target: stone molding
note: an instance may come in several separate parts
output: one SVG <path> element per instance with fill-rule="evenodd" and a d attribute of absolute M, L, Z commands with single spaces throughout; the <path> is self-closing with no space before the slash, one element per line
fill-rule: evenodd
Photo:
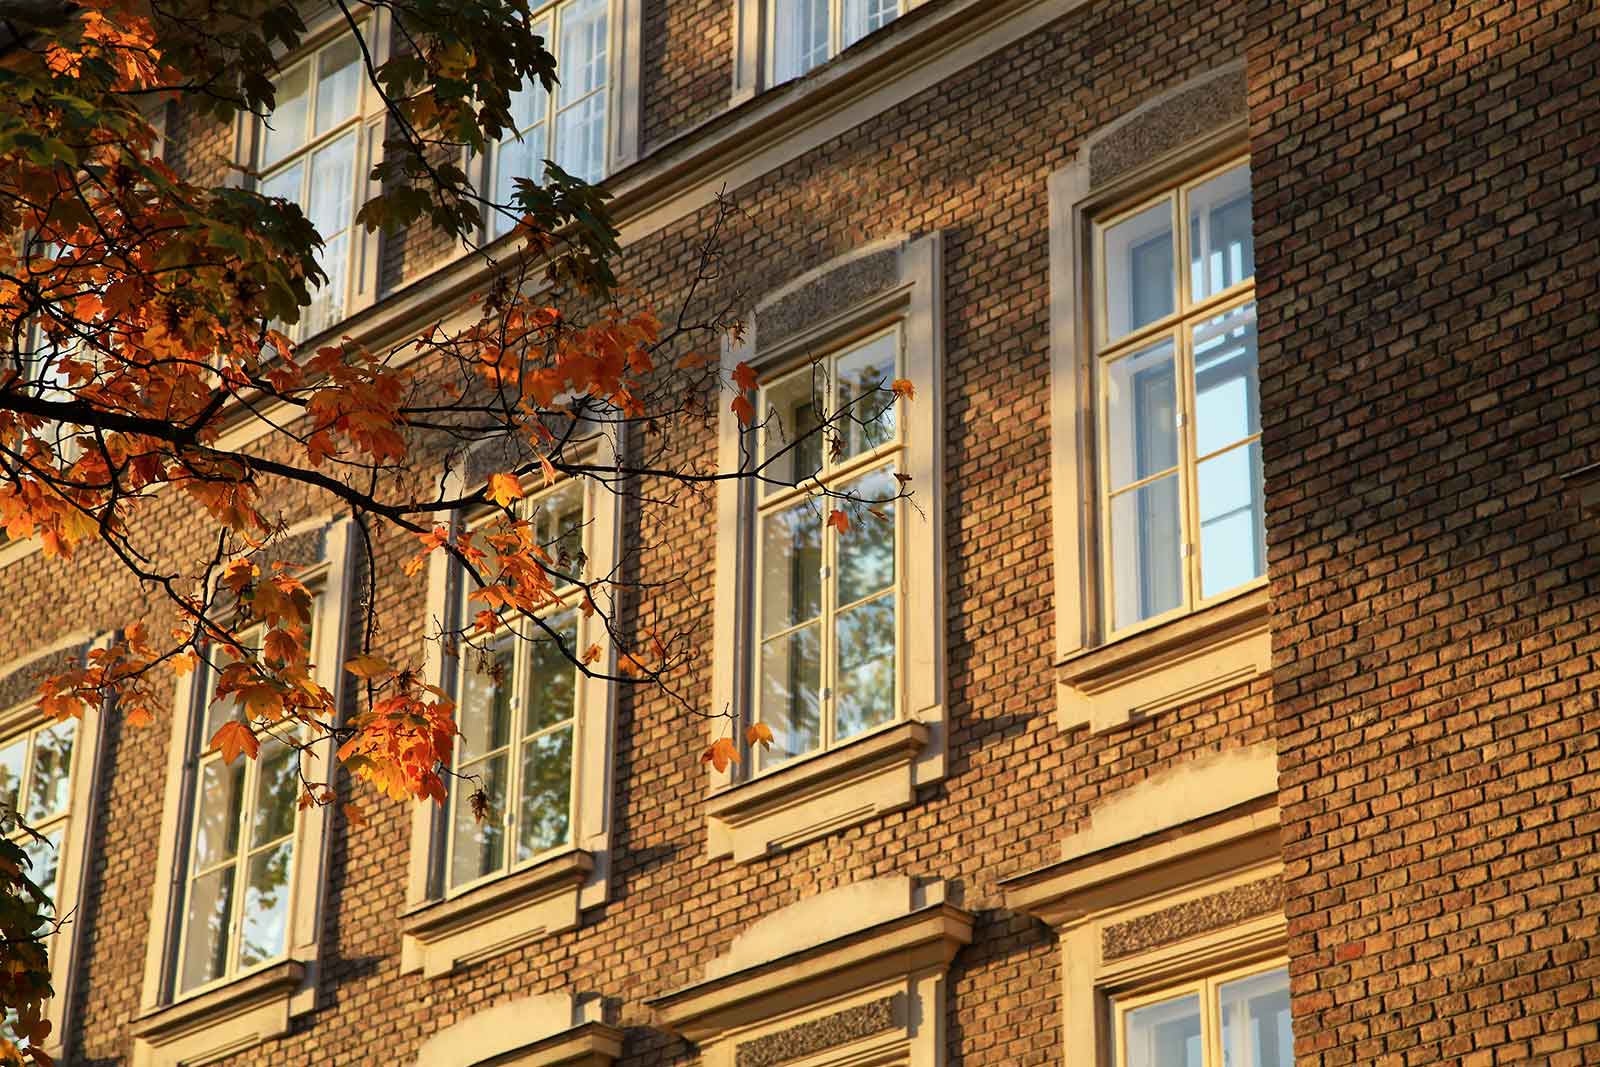
<path fill-rule="evenodd" d="M 286 960 L 215 990 L 142 1015 L 128 1028 L 134 1042 L 129 1067 L 196 1067 L 288 1033 L 292 999 L 307 978 L 307 968 L 297 960 Z"/>
<path fill-rule="evenodd" d="M 897 1026 L 894 997 L 890 996 L 871 1001 L 739 1044 L 736 1048 L 735 1067 L 774 1067 L 890 1030 Z"/>
<path fill-rule="evenodd" d="M 422 1044 L 415 1060 L 416 1067 L 549 1067 L 608 1067 L 621 1055 L 623 1031 L 603 1021 L 600 999 L 564 992 L 521 997 L 481 1010 L 433 1034 Z"/>
<path fill-rule="evenodd" d="M 1282 910 L 1283 886 L 1280 877 L 1268 877 L 1128 920 L 1108 925 L 1102 929 L 1102 957 L 1109 961 L 1135 955 L 1201 934 L 1225 928 L 1255 917 Z"/>
<path fill-rule="evenodd" d="M 1244 62 L 1241 58 L 1165 92 L 1093 135 L 1085 145 L 1091 187 L 1104 185 L 1160 157 L 1180 149 L 1214 130 L 1248 119 L 1248 81 Z"/>

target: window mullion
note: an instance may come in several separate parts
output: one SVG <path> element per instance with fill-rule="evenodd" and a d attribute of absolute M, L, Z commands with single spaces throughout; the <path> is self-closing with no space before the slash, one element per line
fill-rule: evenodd
<path fill-rule="evenodd" d="M 822 720 L 820 733 L 822 751 L 831 748 L 834 743 L 834 713 L 836 697 L 835 656 L 834 644 L 837 559 L 837 532 L 824 523 L 823 528 L 821 598 L 819 617 L 820 628 L 821 678 L 823 697 L 821 704 Z M 823 497 L 823 510 L 831 510 L 831 499 Z"/>
<path fill-rule="evenodd" d="M 1192 608 L 1199 602 L 1201 590 L 1199 562 L 1200 522 L 1196 425 L 1196 396 L 1191 332 L 1186 322 L 1180 322 L 1175 346 L 1177 375 L 1181 378 L 1177 390 L 1180 426 L 1178 435 L 1180 479 L 1180 503 L 1183 525 L 1183 545 L 1181 551 L 1185 594 L 1184 609 Z"/>
<path fill-rule="evenodd" d="M 506 792 L 502 822 L 505 833 L 505 855 L 503 869 L 509 871 L 515 864 L 515 841 L 520 820 L 521 774 L 522 749 L 524 740 L 522 726 L 526 714 L 525 695 L 531 690 L 530 677 L 532 656 L 530 642 L 537 627 L 532 620 L 522 617 L 518 621 L 511 682 L 512 689 L 508 703 L 511 719 L 507 725 L 506 768 L 505 776 Z"/>
<path fill-rule="evenodd" d="M 227 955 L 222 974 L 236 973 L 239 966 L 239 954 L 242 947 L 243 904 L 247 890 L 250 849 L 248 830 L 252 821 L 256 780 L 259 770 L 257 759 L 251 758 L 246 766 L 242 790 L 238 831 L 238 846 L 234 859 L 233 897 L 230 903 L 230 925 L 227 938 Z"/>

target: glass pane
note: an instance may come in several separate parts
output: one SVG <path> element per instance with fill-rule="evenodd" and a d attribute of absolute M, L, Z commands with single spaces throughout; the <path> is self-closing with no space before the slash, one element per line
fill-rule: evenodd
<path fill-rule="evenodd" d="M 1294 1067 L 1288 976 L 1286 968 L 1270 972 L 1226 983 L 1219 987 L 1224 1067 Z"/>
<path fill-rule="evenodd" d="M 836 619 L 836 655 L 838 663 L 838 690 L 836 706 L 835 740 L 840 741 L 895 718 L 896 655 L 895 596 L 889 594 L 845 610 Z"/>
<path fill-rule="evenodd" d="M 549 95 L 536 77 L 525 81 L 522 87 L 512 95 L 509 108 L 516 130 L 521 131 L 543 121 L 548 117 Z M 547 37 L 549 31 L 548 20 L 541 20 L 534 26 L 534 32 L 543 37 Z M 565 77 L 565 70 L 560 73 Z"/>
<path fill-rule="evenodd" d="M 478 782 L 468 777 L 453 782 L 453 818 L 452 822 L 453 856 L 450 882 L 452 887 L 464 884 L 502 868 L 505 862 L 506 808 L 506 755 L 500 754 L 480 763 L 464 766 L 459 773 L 465 776 L 478 776 Z M 468 798 L 479 787 L 488 796 L 487 817 L 480 823 L 475 818 Z"/>
<path fill-rule="evenodd" d="M 307 216 L 324 239 L 329 239 L 349 227 L 354 190 L 354 165 L 356 141 L 355 132 L 350 132 L 314 153 Z M 328 249 L 323 254 L 325 270 Z"/>
<path fill-rule="evenodd" d="M 362 73 L 360 51 L 355 39 L 346 37 L 326 48 L 318 56 L 319 78 L 316 96 L 315 131 L 318 135 L 328 132 L 357 113 Z"/>
<path fill-rule="evenodd" d="M 898 0 L 845 0 L 843 12 L 843 47 L 847 48 L 868 34 L 880 28 L 895 18 L 898 13 Z"/>
<path fill-rule="evenodd" d="M 258 191 L 263 197 L 275 197 L 298 203 L 301 199 L 305 161 L 301 159 L 271 176 L 263 179 L 259 184 Z"/>
<path fill-rule="evenodd" d="M 221 976 L 224 972 L 226 962 L 235 866 L 231 865 L 191 881 L 185 920 L 185 944 L 180 979 L 180 992 L 189 990 Z"/>
<path fill-rule="evenodd" d="M 1177 409 L 1174 346 L 1168 338 L 1110 364 L 1106 373 L 1107 450 L 1112 490 L 1174 468 L 1178 459 Z"/>
<path fill-rule="evenodd" d="M 760 757 L 766 763 L 777 763 L 817 748 L 820 743 L 820 626 L 814 624 L 768 641 L 762 646 L 759 720 L 769 726 L 773 734 L 772 747 Z"/>
<path fill-rule="evenodd" d="M 763 442 L 765 490 L 769 492 L 815 475 L 822 469 L 823 439 L 818 429 L 820 425 L 818 388 L 819 382 L 814 368 L 808 366 L 789 375 L 763 391 L 757 417 L 764 421 Z"/>
<path fill-rule="evenodd" d="M 0 802 L 6 809 L 15 810 L 20 806 L 23 771 L 27 758 L 28 736 L 24 734 L 0 750 Z"/>
<path fill-rule="evenodd" d="M 554 53 L 558 63 L 558 107 L 565 107 L 605 85 L 607 68 L 607 14 L 608 0 L 574 0 L 560 11 L 560 40 Z"/>
<path fill-rule="evenodd" d="M 523 746 L 522 763 L 522 787 L 517 840 L 517 858 L 519 862 L 567 842 L 569 834 L 572 767 L 573 729 L 570 725 L 533 739 Z"/>
<path fill-rule="evenodd" d="M 199 807 L 193 848 L 194 870 L 203 870 L 238 853 L 246 761 L 237 758 L 231 766 L 214 757 L 202 766 L 195 804 Z"/>
<path fill-rule="evenodd" d="M 1255 305 L 1251 302 L 1197 325 L 1193 334 L 1195 370 L 1197 455 L 1203 456 L 1259 432 L 1259 390 Z"/>
<path fill-rule="evenodd" d="M 261 127 L 260 166 L 264 168 L 284 158 L 305 144 L 307 136 L 308 93 L 311 67 L 309 63 L 301 63 L 275 82 L 275 105 L 271 114 Z"/>
<path fill-rule="evenodd" d="M 257 760 L 258 768 L 257 785 L 252 823 L 251 848 L 257 848 L 293 833 L 299 793 L 298 751 L 278 740 L 268 740 L 263 744 Z"/>
<path fill-rule="evenodd" d="M 520 140 L 510 137 L 501 140 L 496 149 L 494 198 L 496 203 L 510 206 L 515 217 L 509 217 L 503 213 L 495 213 L 495 233 L 500 234 L 509 233 L 521 213 L 513 204 L 517 178 L 525 178 L 537 185 L 544 181 L 544 161 L 548 153 L 546 142 L 546 127 L 541 123 L 524 130 Z"/>
<path fill-rule="evenodd" d="M 841 420 L 836 424 L 844 447 L 835 460 L 842 460 L 859 454 L 893 439 L 895 431 L 895 405 L 891 385 L 896 377 L 897 333 L 883 335 L 840 356 L 836 364 L 835 405 Z"/>
<path fill-rule="evenodd" d="M 42 840 L 27 836 L 21 843 L 29 860 L 28 875 L 48 896 L 53 910 L 59 859 L 59 852 L 63 835 L 64 825 L 48 831 L 41 831 Z"/>
<path fill-rule="evenodd" d="M 511 696 L 515 682 L 514 661 L 516 636 L 508 632 L 487 648 L 469 647 L 464 651 L 462 689 L 457 715 L 463 760 L 501 748 L 508 743 L 511 719 Z"/>
<path fill-rule="evenodd" d="M 1163 201 L 1106 229 L 1104 233 L 1108 343 L 1169 314 L 1174 310 L 1174 264 L 1171 201 Z"/>
<path fill-rule="evenodd" d="M 1200 1003 L 1197 994 L 1184 997 L 1149 1005 L 1129 1011 L 1124 1017 L 1124 1035 L 1127 1067 L 1204 1067 L 1201 1037 Z"/>
<path fill-rule="evenodd" d="M 768 635 L 815 618 L 821 611 L 821 518 L 811 503 L 803 502 L 762 516 L 761 634 Z"/>
<path fill-rule="evenodd" d="M 66 810 L 70 797 L 70 777 L 72 752 L 76 730 L 76 719 L 68 719 L 36 733 L 34 740 L 32 775 L 29 786 L 29 797 L 25 818 L 32 823 Z"/>
<path fill-rule="evenodd" d="M 774 41 L 774 82 L 780 82 L 797 77 L 828 59 L 829 48 L 829 0 L 775 0 Z"/>
<path fill-rule="evenodd" d="M 240 967 L 248 967 L 277 957 L 284 952 L 293 852 L 293 841 L 286 841 L 250 857 L 248 866 L 239 951 Z"/>
<path fill-rule="evenodd" d="M 569 657 L 577 653 L 577 614 L 569 611 L 547 619 L 547 623 L 562 635 L 559 643 L 537 628 L 531 630 L 531 641 L 527 704 L 524 731 L 530 734 L 573 717 L 576 668 Z"/>
<path fill-rule="evenodd" d="M 838 558 L 837 606 L 845 606 L 889 587 L 895 579 L 896 504 L 889 502 L 868 505 L 888 517 L 886 522 L 869 513 L 863 513 L 847 534 L 836 539 Z M 846 489 L 864 501 L 891 500 L 899 490 L 891 468 L 879 468 L 850 484 Z"/>
<path fill-rule="evenodd" d="M 1202 597 L 1211 597 L 1248 582 L 1264 573 L 1265 556 L 1262 460 L 1259 441 L 1218 454 L 1198 465 Z"/>
<path fill-rule="evenodd" d="M 1250 172 L 1246 163 L 1203 182 L 1188 193 L 1191 289 L 1195 300 L 1201 300 L 1240 282 L 1254 274 Z"/>
<path fill-rule="evenodd" d="M 584 515 L 583 504 L 583 487 L 578 481 L 570 481 L 548 494 L 538 499 L 532 518 L 536 525 L 536 533 L 540 543 L 551 556 L 556 570 L 568 574 L 576 574 L 581 571 L 585 558 L 583 550 Z"/>
<path fill-rule="evenodd" d="M 314 291 L 312 304 L 305 310 L 298 336 L 307 337 L 333 326 L 342 318 L 348 274 L 350 235 L 348 231 L 327 242 L 320 256 L 320 262 L 328 279 Z"/>
<path fill-rule="evenodd" d="M 604 177 L 605 143 L 605 128 L 607 93 L 599 91 L 576 104 L 557 113 L 554 159 L 558 166 L 573 176 L 589 182 L 597 182 Z"/>
<path fill-rule="evenodd" d="M 1179 606 L 1183 600 L 1180 560 L 1181 540 L 1177 475 L 1173 474 L 1114 497 L 1111 502 L 1113 587 L 1115 600 L 1114 627 L 1124 628 Z"/>

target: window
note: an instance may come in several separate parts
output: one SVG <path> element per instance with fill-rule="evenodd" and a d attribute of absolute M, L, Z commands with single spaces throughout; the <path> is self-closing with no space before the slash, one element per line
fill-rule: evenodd
<path fill-rule="evenodd" d="M 18 826 L 8 836 L 23 848 L 30 860 L 30 876 L 56 904 L 57 872 L 71 813 L 73 763 L 78 720 L 68 719 L 62 722 L 35 727 L 0 743 L 0 812 L 17 812 L 24 824 L 40 836 L 32 836 Z"/>
<path fill-rule="evenodd" d="M 1293 1067 L 1294 1061 L 1287 968 L 1282 967 L 1213 977 L 1143 996 L 1118 998 L 1114 1001 L 1117 1067 Z"/>
<path fill-rule="evenodd" d="M 452 892 L 497 874 L 532 863 L 572 842 L 575 738 L 584 691 L 571 658 L 602 637 L 579 615 L 577 587 L 571 581 L 564 585 L 565 603 L 535 619 L 519 618 L 489 642 L 473 646 L 458 659 L 459 729 L 454 770 L 460 777 L 451 791 L 448 880 Z M 578 482 L 569 482 L 522 502 L 521 511 L 555 561 L 556 570 L 576 574 L 583 569 L 584 491 Z M 477 820 L 468 800 L 476 787 L 488 797 L 488 818 Z M 471 590 L 462 582 L 460 618 L 469 618 L 481 606 L 467 600 Z"/>
<path fill-rule="evenodd" d="M 770 52 L 773 85 L 797 78 L 890 22 L 901 13 L 902 0 L 767 0 L 771 29 Z"/>
<path fill-rule="evenodd" d="M 313 292 L 313 302 L 288 334 L 295 339 L 311 336 L 338 323 L 348 311 L 353 259 L 358 238 L 353 224 L 359 190 L 365 188 L 360 131 L 361 103 L 366 80 L 359 43 L 346 34 L 292 65 L 275 82 L 276 100 L 272 115 L 262 122 L 256 138 L 255 163 L 261 195 L 281 198 L 296 202 L 325 241 L 319 259 L 328 281 Z"/>
<path fill-rule="evenodd" d="M 237 700 L 205 701 L 195 712 L 204 724 L 191 734 L 196 783 L 185 872 L 182 941 L 176 992 L 181 995 L 281 958 L 286 952 L 288 908 L 295 861 L 295 833 L 301 780 L 299 751 L 285 741 L 294 739 L 265 726 L 256 730 L 262 746 L 256 759 L 237 759 L 230 766 L 217 751 L 209 751 L 210 739 L 225 722 L 243 717 Z M 266 635 L 263 627 L 254 627 L 239 636 L 246 649 L 259 649 Z M 202 693 L 209 693 L 216 685 L 216 670 L 208 669 Z"/>
<path fill-rule="evenodd" d="M 729 381 L 740 362 L 758 371 L 757 425 L 745 429 L 725 404 L 719 425 L 718 468 L 750 472 L 748 479 L 723 479 L 717 488 L 717 557 L 710 743 L 729 735 L 742 746 L 747 726 L 763 723 L 773 735 L 770 749 L 758 746 L 722 772 L 710 768 L 707 813 L 711 855 L 750 860 L 910 806 L 919 787 L 942 779 L 946 765 L 942 537 L 942 363 L 941 234 L 885 238 L 819 266 L 761 300 L 740 343 L 726 345 L 721 364 Z M 892 385 L 902 377 L 912 385 L 912 399 L 897 398 Z M 847 533 L 828 524 L 835 508 L 850 518 Z M 819 320 L 816 306 L 833 309 Z"/>
<path fill-rule="evenodd" d="M 1109 630 L 1117 633 L 1215 600 L 1261 578 L 1265 572 L 1264 519 L 1248 162 L 1237 162 L 1100 223 L 1094 228 L 1099 269 L 1095 272 L 1097 417 L 1100 452 L 1100 506 Z"/>
<path fill-rule="evenodd" d="M 545 160 L 550 159 L 569 174 L 594 183 L 607 174 L 610 64 L 610 0 L 566 0 L 537 12 L 532 31 L 546 40 L 557 59 L 559 82 L 553 95 L 534 82 L 514 95 L 510 106 L 516 131 L 502 139 L 489 153 L 490 183 L 496 203 L 511 203 L 517 177 L 543 182 Z M 515 219 L 499 211 L 493 215 L 493 233 L 497 236 L 510 231 Z"/>
<path fill-rule="evenodd" d="M 902 333 L 895 325 L 847 345 L 818 362 L 790 372 L 762 390 L 759 412 L 769 417 L 760 447 L 764 473 L 758 492 L 756 588 L 759 649 L 753 701 L 756 721 L 768 724 L 775 738 L 770 751 L 757 750 L 763 768 L 831 746 L 898 718 L 900 708 L 899 655 L 904 614 L 899 611 L 899 485 L 895 478 L 901 447 L 895 399 L 889 385 L 900 376 Z M 824 523 L 836 502 L 818 489 L 876 503 L 870 521 L 858 521 L 843 535 Z M 831 419 L 837 431 L 818 432 Z"/>

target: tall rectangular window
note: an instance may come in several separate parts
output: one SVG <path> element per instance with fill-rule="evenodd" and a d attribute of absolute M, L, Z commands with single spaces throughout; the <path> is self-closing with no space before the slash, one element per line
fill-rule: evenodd
<path fill-rule="evenodd" d="M 757 720 L 770 728 L 775 741 L 759 758 L 764 767 L 831 746 L 898 718 L 900 703 L 901 589 L 900 508 L 895 505 L 903 449 L 891 384 L 901 373 L 901 331 L 898 326 L 875 334 L 765 385 L 759 411 L 766 421 L 760 444 L 763 475 L 757 493 L 755 612 L 757 644 L 753 701 Z M 850 494 L 875 504 L 844 534 L 826 523 L 836 504 L 820 490 Z"/>
<path fill-rule="evenodd" d="M 55 903 L 57 890 L 57 871 L 69 824 L 77 723 L 73 718 L 61 722 L 35 727 L 0 741 L 0 812 L 16 812 L 37 837 L 16 826 L 9 837 L 24 849 L 30 860 L 29 875 Z"/>
<path fill-rule="evenodd" d="M 256 143 L 255 166 L 260 194 L 290 200 L 300 207 L 325 241 L 319 261 L 328 278 L 289 335 L 299 340 L 337 324 L 346 313 L 351 276 L 357 192 L 365 180 L 357 166 L 361 99 L 365 79 L 360 48 L 356 40 L 346 35 L 326 45 L 287 69 L 275 82 L 276 101 L 272 114 L 262 122 Z"/>
<path fill-rule="evenodd" d="M 770 0 L 769 17 L 771 29 L 772 84 L 799 77 L 893 20 L 901 13 L 904 0 Z"/>
<path fill-rule="evenodd" d="M 180 996 L 279 959 L 286 951 L 291 890 L 294 875 L 297 804 L 301 789 L 299 754 L 285 725 L 256 727 L 261 749 L 255 759 L 239 758 L 229 765 L 209 742 L 224 722 L 244 718 L 236 700 L 204 700 L 195 712 L 201 728 L 192 732 L 193 800 L 190 806 L 176 993 Z M 240 635 L 246 649 L 259 649 L 266 634 L 260 626 Z M 217 683 L 217 670 L 209 668 L 203 693 L 210 694 Z"/>
<path fill-rule="evenodd" d="M 451 790 L 447 872 L 450 891 L 534 862 L 573 843 L 577 736 L 582 688 L 573 658 L 582 653 L 583 626 L 576 583 L 556 581 L 563 604 L 534 618 L 516 618 L 491 639 L 468 646 L 458 658 L 458 736 L 454 771 L 460 777 Z M 586 566 L 582 548 L 586 522 L 584 485 L 571 480 L 520 504 L 557 572 L 576 576 Z M 463 582 L 460 593 L 464 618 L 470 618 L 481 605 L 468 601 L 471 583 Z M 487 797 L 486 814 L 480 819 L 469 800 L 478 789 Z"/>
<path fill-rule="evenodd" d="M 1112 632 L 1204 604 L 1259 579 L 1265 573 L 1265 555 L 1249 163 L 1237 162 L 1096 224 L 1095 325 L 1104 567 Z"/>
<path fill-rule="evenodd" d="M 491 149 L 489 186 L 497 203 L 510 204 L 518 177 L 542 183 L 547 159 L 574 176 L 593 183 L 606 176 L 608 140 L 610 0 L 567 0 L 546 6 L 534 17 L 533 32 L 545 39 L 556 58 L 559 83 L 553 95 L 534 82 L 513 95 L 511 108 L 515 129 Z M 503 213 L 495 213 L 491 231 L 498 235 L 509 231 L 515 220 Z"/>
<path fill-rule="evenodd" d="M 1214 977 L 1148 995 L 1117 998 L 1114 1004 L 1116 1067 L 1293 1067 L 1294 1062 L 1287 969 L 1279 967 L 1270 970 Z"/>

